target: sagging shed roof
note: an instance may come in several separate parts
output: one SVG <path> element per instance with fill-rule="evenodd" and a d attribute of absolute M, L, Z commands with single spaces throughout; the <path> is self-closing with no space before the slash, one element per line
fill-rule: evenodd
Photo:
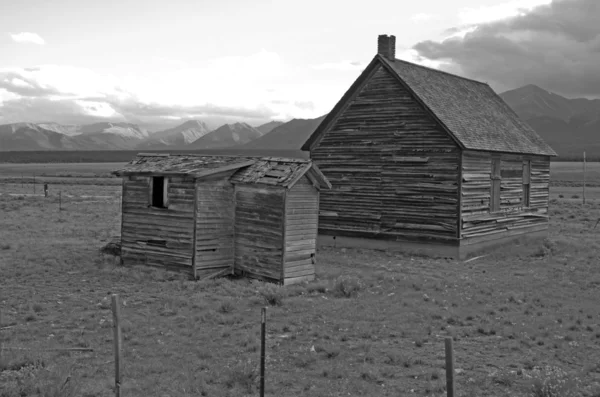
<path fill-rule="evenodd" d="M 250 166 L 239 170 L 231 178 L 231 183 L 258 184 L 276 185 L 291 188 L 300 179 L 305 175 L 318 187 L 330 189 L 331 185 L 327 179 L 315 165 L 309 160 L 290 159 L 284 158 L 266 157 L 260 159 Z"/>
<path fill-rule="evenodd" d="M 301 150 L 310 150 L 313 145 L 335 119 L 338 114 L 375 68 L 384 67 L 397 78 L 438 122 L 457 142 L 464 149 L 537 155 L 556 156 L 556 152 L 497 95 L 488 84 L 397 59 L 390 59 L 377 54 L 353 85 L 316 129 Z"/>
<path fill-rule="evenodd" d="M 306 175 L 316 187 L 330 189 L 331 185 L 327 179 L 310 159 L 301 159 L 270 157 L 265 157 L 212 155 L 180 155 L 149 153 L 139 153 L 137 157 L 120 169 L 112 172 L 118 176 L 134 175 L 163 176 L 190 176 L 197 179 L 227 171 L 235 171 L 230 178 L 231 183 L 246 184 L 261 184 L 291 188 L 302 176 Z"/>

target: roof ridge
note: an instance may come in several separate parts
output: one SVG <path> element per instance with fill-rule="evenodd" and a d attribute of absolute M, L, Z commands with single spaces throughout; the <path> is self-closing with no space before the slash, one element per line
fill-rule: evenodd
<path fill-rule="evenodd" d="M 426 66 L 415 63 L 400 59 L 394 57 L 394 62 L 400 62 L 431 71 L 447 75 L 465 80 L 488 86 L 490 85 L 485 82 L 480 81 L 470 78 L 462 76 L 441 70 Z M 380 56 L 383 59 L 388 62 L 390 61 L 384 57 Z"/>

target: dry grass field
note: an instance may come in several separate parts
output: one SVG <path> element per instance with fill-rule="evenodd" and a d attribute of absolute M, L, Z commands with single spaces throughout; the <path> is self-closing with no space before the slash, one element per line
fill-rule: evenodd
<path fill-rule="evenodd" d="M 457 396 L 600 396 L 600 267 L 600 226 L 593 228 L 600 215 L 600 198 L 591 198 L 585 206 L 568 196 L 551 200 L 551 235 L 542 245 L 525 242 L 509 251 L 502 250 L 471 261 L 439 260 L 367 250 L 321 249 L 318 254 L 317 281 L 285 288 L 246 279 L 225 279 L 197 282 L 158 269 L 120 267 L 114 257 L 98 252 L 108 239 L 119 232 L 119 185 L 81 185 L 74 179 L 62 183 L 63 211 L 58 210 L 58 199 L 53 189 L 50 197 L 24 196 L 32 187 L 0 180 L 0 337 L 4 347 L 0 357 L 0 396 L 113 396 L 114 372 L 110 294 L 119 293 L 122 302 L 124 363 L 123 396 L 257 396 L 261 306 L 268 306 L 267 343 L 267 396 L 445 396 L 444 337 L 454 337 Z"/>

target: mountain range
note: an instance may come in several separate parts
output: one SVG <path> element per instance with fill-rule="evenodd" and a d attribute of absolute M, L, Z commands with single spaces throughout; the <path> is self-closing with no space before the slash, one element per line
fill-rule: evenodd
<path fill-rule="evenodd" d="M 69 150 L 211 150 L 227 148 L 243 150 L 298 150 L 325 116 L 314 119 L 294 119 L 288 122 L 274 121 L 254 127 L 246 123 L 225 124 L 211 131 L 203 121 L 189 120 L 176 127 L 156 132 L 149 132 L 135 124 L 105 122 L 83 125 L 63 125 L 51 122 L 43 123 L 19 123 L 0 125 L 0 151 Z M 581 156 L 583 150 L 596 157 L 600 152 L 600 99 L 567 98 L 534 85 L 526 86 L 499 94 L 504 101 L 563 157 Z"/>
<path fill-rule="evenodd" d="M 212 149 L 229 147 L 243 145 L 264 135 L 264 133 L 246 123 L 237 123 L 233 124 L 226 124 L 203 136 L 193 142 L 186 147 L 189 149 Z"/>
<path fill-rule="evenodd" d="M 500 94 L 504 101 L 548 143 L 562 157 L 571 157 L 576 156 L 581 157 L 584 150 L 589 154 L 600 155 L 600 99 L 593 99 L 579 98 L 569 99 L 534 85 L 526 85 L 526 86 Z"/>
<path fill-rule="evenodd" d="M 204 122 L 196 120 L 188 120 L 182 124 L 172 128 L 155 132 L 147 139 L 142 142 L 138 145 L 138 149 L 160 149 L 179 148 L 183 147 L 212 132 Z"/>

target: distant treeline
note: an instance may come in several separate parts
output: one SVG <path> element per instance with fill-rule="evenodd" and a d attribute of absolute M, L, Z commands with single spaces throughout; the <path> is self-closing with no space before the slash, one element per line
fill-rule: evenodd
<path fill-rule="evenodd" d="M 133 159 L 137 154 L 142 152 L 161 153 L 184 154 L 227 155 L 252 156 L 286 157 L 299 158 L 308 158 L 308 152 L 296 150 L 277 150 L 255 149 L 250 150 L 230 149 L 215 149 L 211 150 L 196 150 L 192 151 L 178 150 L 174 151 L 166 150 L 153 150 L 149 151 L 137 150 L 115 151 L 10 151 L 4 152 L 0 151 L 0 163 L 90 163 L 127 162 Z M 559 162 L 568 162 L 583 161 L 582 155 L 566 155 L 553 158 L 552 161 Z M 587 154 L 586 161 L 593 162 L 600 162 L 600 154 Z"/>
<path fill-rule="evenodd" d="M 107 151 L 14 151 L 0 152 L 0 163 L 98 163 L 127 162 L 131 160 L 139 153 L 156 153 L 189 154 L 224 155 L 255 156 L 282 157 L 303 158 L 308 158 L 308 153 L 297 150 L 265 150 L 259 149 L 253 150 L 225 149 L 201 150 L 188 151 L 180 150 L 176 151 L 164 150 L 145 150 Z"/>

